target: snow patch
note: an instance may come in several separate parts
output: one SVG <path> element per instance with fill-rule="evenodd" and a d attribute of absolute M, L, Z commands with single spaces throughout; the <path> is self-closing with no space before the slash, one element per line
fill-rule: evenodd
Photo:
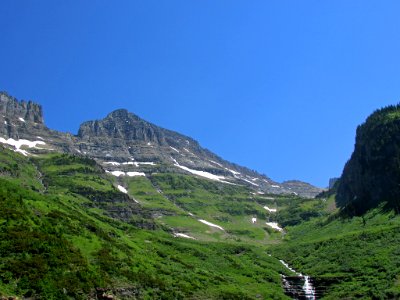
<path fill-rule="evenodd" d="M 241 173 L 231 169 L 225 168 L 227 170 L 233 174 L 236 175 L 240 175 Z"/>
<path fill-rule="evenodd" d="M 109 162 L 104 162 L 104 164 L 109 165 L 118 166 L 121 164 L 117 162 L 111 162 L 113 161 Z"/>
<path fill-rule="evenodd" d="M 127 176 L 131 177 L 138 176 L 146 176 L 145 173 L 141 172 L 131 172 L 115 171 L 106 171 L 106 173 L 108 173 L 112 174 L 112 175 L 117 177 L 122 176 Z"/>
<path fill-rule="evenodd" d="M 280 186 L 278 185 L 271 185 L 271 187 L 276 188 L 280 188 Z"/>
<path fill-rule="evenodd" d="M 282 231 L 284 230 L 277 224 L 279 223 L 273 222 L 267 222 L 266 225 L 272 228 L 281 232 Z"/>
<path fill-rule="evenodd" d="M 175 165 L 178 167 L 186 171 L 199 176 L 207 178 L 212 180 L 219 181 L 224 181 L 221 179 L 225 179 L 225 177 L 224 176 L 220 176 L 212 174 L 208 172 L 196 170 L 191 169 L 187 167 L 179 165 Z"/>
<path fill-rule="evenodd" d="M 135 165 L 137 167 L 140 165 L 136 162 L 124 162 L 121 164 L 126 165 Z"/>
<path fill-rule="evenodd" d="M 8 139 L 0 138 L 0 143 L 7 144 L 12 146 L 15 147 L 15 152 L 18 152 L 24 155 L 24 156 L 28 156 L 30 154 L 25 150 L 19 149 L 23 146 L 27 146 L 29 148 L 34 148 L 43 149 L 39 147 L 36 146 L 39 145 L 46 145 L 46 143 L 42 141 L 31 141 L 22 139 L 18 140 L 15 140 L 11 138 Z"/>
<path fill-rule="evenodd" d="M 112 174 L 112 175 L 117 177 L 121 176 L 125 176 L 125 172 L 119 171 L 106 171 L 106 173 L 108 173 Z"/>
<path fill-rule="evenodd" d="M 22 122 L 26 123 L 25 122 L 25 120 L 23 118 L 19 117 L 18 119 Z"/>
<path fill-rule="evenodd" d="M 209 160 L 210 162 L 220 167 L 223 167 L 221 164 L 212 160 Z"/>
<path fill-rule="evenodd" d="M 180 153 L 180 151 L 175 148 L 171 146 L 170 147 L 171 149 L 178 153 Z"/>
<path fill-rule="evenodd" d="M 270 212 L 275 212 L 273 213 L 277 212 L 277 209 L 270 208 L 266 206 L 263 207 L 263 208 Z"/>
<path fill-rule="evenodd" d="M 207 221 L 202 219 L 199 219 L 198 221 L 211 227 L 214 227 L 224 231 L 224 229 L 220 226 Z"/>
<path fill-rule="evenodd" d="M 244 178 L 241 178 L 241 180 L 245 181 L 252 185 L 259 187 L 259 185 L 251 181 Z"/>
<path fill-rule="evenodd" d="M 137 162 L 137 164 L 142 165 L 153 165 L 151 166 L 157 165 L 153 162 Z"/>
<path fill-rule="evenodd" d="M 184 238 L 191 239 L 195 240 L 195 238 L 185 234 L 181 233 L 174 233 L 174 235 L 173 233 L 174 237 L 180 237 Z"/>
<path fill-rule="evenodd" d="M 184 170 L 195 175 L 207 178 L 208 179 L 225 183 L 233 185 L 235 185 L 235 184 L 224 180 L 222 179 L 227 179 L 223 176 L 220 176 L 204 171 L 195 170 L 181 165 L 172 157 L 171 158 L 173 161 L 175 166 Z"/>
<path fill-rule="evenodd" d="M 7 125 L 7 121 L 4 121 L 4 124 Z"/>
<path fill-rule="evenodd" d="M 119 191 L 121 191 L 123 193 L 127 194 L 128 192 L 123 186 L 119 185 L 117 187 Z"/>
<path fill-rule="evenodd" d="M 126 175 L 130 177 L 141 176 L 146 176 L 145 173 L 141 172 L 127 172 Z"/>

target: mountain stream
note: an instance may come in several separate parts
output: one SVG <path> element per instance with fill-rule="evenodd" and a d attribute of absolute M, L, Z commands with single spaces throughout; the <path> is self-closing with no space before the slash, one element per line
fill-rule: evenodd
<path fill-rule="evenodd" d="M 302 274 L 296 271 L 290 267 L 287 263 L 282 260 L 280 261 L 285 267 L 297 275 L 293 276 L 286 276 L 282 275 L 282 281 L 284 285 L 285 293 L 289 296 L 296 300 L 316 300 L 316 292 L 314 287 L 312 283 L 312 279 L 308 276 Z"/>

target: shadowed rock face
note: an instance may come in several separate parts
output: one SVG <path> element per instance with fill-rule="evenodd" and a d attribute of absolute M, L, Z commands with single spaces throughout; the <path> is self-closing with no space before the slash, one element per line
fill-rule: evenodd
<path fill-rule="evenodd" d="M 365 123 L 358 127 L 356 137 L 355 149 L 350 159 L 345 166 L 339 183 L 336 200 L 338 206 L 345 210 L 350 214 L 359 215 L 371 208 L 379 206 L 384 201 L 389 208 L 394 208 L 400 214 L 400 105 L 383 108 L 375 112 L 367 119 Z"/>
<path fill-rule="evenodd" d="M 162 128 L 146 121 L 124 109 L 120 109 L 112 112 L 103 119 L 85 122 L 81 125 L 77 136 L 52 130 L 44 125 L 41 106 L 32 102 L 19 101 L 5 93 L 0 93 L 0 135 L 5 138 L 36 140 L 40 137 L 48 146 L 57 151 L 88 156 L 95 159 L 109 171 L 138 172 L 149 173 L 160 172 L 192 173 L 199 172 L 203 175 L 219 176 L 225 181 L 237 184 L 246 185 L 260 192 L 276 194 L 291 194 L 295 193 L 307 197 L 313 197 L 322 190 L 298 181 L 294 184 L 279 184 L 267 177 L 249 169 L 224 160 L 210 151 L 200 146 L 198 142 L 191 138 L 173 131 Z M 110 166 L 109 162 L 117 162 Z"/>

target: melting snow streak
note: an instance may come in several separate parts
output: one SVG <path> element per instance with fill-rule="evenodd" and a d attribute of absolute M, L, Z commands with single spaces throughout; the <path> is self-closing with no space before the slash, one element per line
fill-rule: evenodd
<path fill-rule="evenodd" d="M 119 191 L 121 191 L 123 193 L 127 194 L 128 192 L 127 191 L 123 186 L 119 185 L 117 187 Z"/>
<path fill-rule="evenodd" d="M 191 239 L 195 240 L 195 238 L 185 234 L 181 233 L 174 233 L 174 235 L 173 233 L 174 237 L 180 237 L 184 238 Z"/>
<path fill-rule="evenodd" d="M 274 222 L 267 222 L 266 225 L 274 229 L 279 231 L 283 231 L 284 230 L 280 227 L 279 227 L 278 223 Z"/>
<path fill-rule="evenodd" d="M 209 226 L 217 228 L 224 231 L 224 229 L 220 226 L 204 220 L 203 219 L 199 219 L 198 221 Z"/>
<path fill-rule="evenodd" d="M 266 206 L 263 207 L 263 208 L 270 212 L 277 212 L 277 209 L 270 208 Z"/>

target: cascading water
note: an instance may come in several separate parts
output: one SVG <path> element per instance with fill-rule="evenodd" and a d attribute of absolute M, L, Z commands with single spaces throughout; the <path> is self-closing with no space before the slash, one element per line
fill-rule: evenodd
<path fill-rule="evenodd" d="M 296 271 L 292 268 L 285 262 L 281 259 L 280 261 L 287 269 L 296 274 L 295 276 L 286 276 L 282 275 L 282 279 L 284 286 L 285 292 L 288 296 L 292 297 L 297 300 L 316 300 L 316 293 L 310 277 L 302 274 Z"/>

